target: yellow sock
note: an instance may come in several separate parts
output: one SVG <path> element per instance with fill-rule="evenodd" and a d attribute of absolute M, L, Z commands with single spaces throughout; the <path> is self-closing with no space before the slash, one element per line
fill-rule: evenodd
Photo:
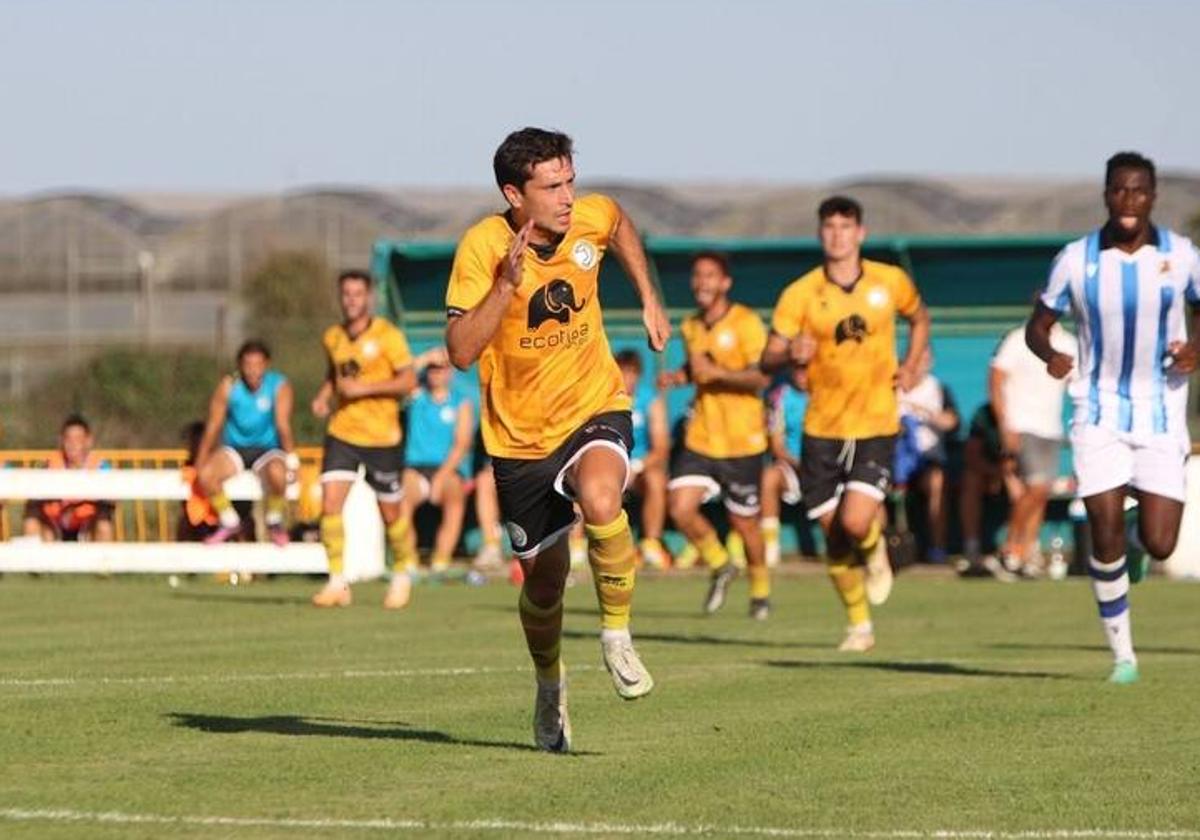
<path fill-rule="evenodd" d="M 563 606 L 561 600 L 549 607 L 539 607 L 529 599 L 523 588 L 519 600 L 519 613 L 528 648 L 539 679 L 546 681 L 557 681 L 561 679 L 561 645 Z"/>
<path fill-rule="evenodd" d="M 264 514 L 264 521 L 269 526 L 283 526 L 285 519 L 287 501 L 285 497 L 281 495 L 269 495 L 265 498 L 264 505 L 265 509 Z"/>
<path fill-rule="evenodd" d="M 589 546 L 589 558 L 597 595 L 602 612 L 602 630 L 620 630 L 628 628 L 635 578 L 636 552 L 626 513 L 623 509 L 618 517 L 610 523 L 601 526 L 585 525 Z"/>
<path fill-rule="evenodd" d="M 702 558 L 711 569 L 716 569 L 728 563 L 728 555 L 715 531 L 711 531 L 696 544 Z"/>
<path fill-rule="evenodd" d="M 209 497 L 209 501 L 218 516 L 220 524 L 225 527 L 237 527 L 240 522 L 240 518 L 227 495 L 223 489 Z"/>
<path fill-rule="evenodd" d="M 739 532 L 731 530 L 728 535 L 726 541 L 726 549 L 733 562 L 740 567 L 745 567 L 747 564 L 744 541 Z"/>
<path fill-rule="evenodd" d="M 451 558 L 443 556 L 434 553 L 430 563 L 432 572 L 443 572 L 450 568 L 451 562 Z"/>
<path fill-rule="evenodd" d="M 413 551 L 409 541 L 409 521 L 402 515 L 386 527 L 386 538 L 393 555 L 393 571 L 414 571 L 418 565 L 418 557 Z"/>
<path fill-rule="evenodd" d="M 779 543 L 781 526 L 778 517 L 763 517 L 760 523 L 765 543 Z"/>
<path fill-rule="evenodd" d="M 875 547 L 880 537 L 882 529 L 877 519 L 872 521 L 866 536 L 862 539 L 858 546 L 859 551 L 864 555 L 869 554 Z"/>
<path fill-rule="evenodd" d="M 327 554 L 330 575 L 342 575 L 344 570 L 344 532 L 343 519 L 340 514 L 326 514 L 321 517 L 320 525 L 321 539 Z"/>
<path fill-rule="evenodd" d="M 828 574 L 845 607 L 850 625 L 861 625 L 870 621 L 870 614 L 864 585 L 865 571 L 861 565 L 852 564 L 852 557 L 828 558 Z"/>
<path fill-rule="evenodd" d="M 750 587 L 750 597 L 753 599 L 767 599 L 770 595 L 770 573 L 768 568 L 765 564 L 747 565 L 747 573 L 749 577 Z"/>

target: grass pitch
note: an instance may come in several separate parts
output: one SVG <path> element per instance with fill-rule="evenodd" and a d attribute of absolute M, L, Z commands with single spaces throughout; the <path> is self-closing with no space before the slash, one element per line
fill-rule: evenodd
<path fill-rule="evenodd" d="M 700 617 L 704 577 L 642 578 L 635 599 L 634 640 L 658 684 L 652 697 L 630 704 L 618 700 L 600 664 L 597 609 L 587 580 L 567 593 L 566 643 L 576 755 L 551 757 L 530 748 L 533 685 L 510 586 L 420 588 L 406 613 L 384 613 L 382 584 L 358 586 L 351 609 L 318 612 L 306 604 L 315 583 L 284 579 L 236 589 L 201 580 L 171 590 L 162 579 L 0 578 L 0 837 L 316 836 L 434 835 L 460 837 L 521 837 L 534 835 L 933 836 L 938 832 L 994 832 L 993 836 L 1152 836 L 1153 831 L 1200 837 L 1200 639 L 1196 630 L 1200 588 L 1153 579 L 1133 590 L 1134 630 L 1143 682 L 1127 688 L 1104 684 L 1110 664 L 1086 581 L 1009 585 L 912 574 L 900 577 L 891 602 L 875 612 L 879 645 L 870 655 L 837 654 L 843 616 L 823 575 L 793 575 L 777 579 L 769 622 L 748 621 L 744 581 L 718 616 Z"/>

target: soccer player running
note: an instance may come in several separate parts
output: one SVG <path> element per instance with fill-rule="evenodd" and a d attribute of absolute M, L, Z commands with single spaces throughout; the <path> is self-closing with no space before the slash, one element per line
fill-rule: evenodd
<path fill-rule="evenodd" d="M 1070 309 L 1078 326 L 1079 374 L 1068 387 L 1074 404 L 1071 437 L 1078 491 L 1086 507 L 1094 549 L 1088 565 L 1100 616 L 1115 662 L 1109 681 L 1120 685 L 1138 681 L 1138 668 L 1132 642 L 1128 588 L 1145 574 L 1145 566 L 1131 556 L 1127 564 L 1127 541 L 1123 509 L 1128 487 L 1138 499 L 1137 539 L 1151 556 L 1163 560 L 1175 549 L 1185 498 L 1185 464 L 1191 447 L 1187 425 L 1188 379 L 1200 357 L 1200 255 L 1191 241 L 1150 221 L 1156 195 L 1156 171 L 1152 161 L 1134 152 L 1118 152 L 1106 162 L 1104 198 L 1109 218 L 1103 227 L 1067 245 L 1054 260 L 1047 285 L 1026 328 L 1026 342 L 1054 377 L 1062 379 L 1072 372 L 1073 358 L 1053 347 L 1051 330 L 1058 318 Z M 1189 341 L 1184 301 L 1192 305 Z"/>
<path fill-rule="evenodd" d="M 385 528 L 386 540 L 393 553 L 393 575 L 384 603 L 385 608 L 394 609 L 408 605 L 412 585 L 406 570 L 411 567 L 408 521 L 402 515 L 402 475 L 404 463 L 398 401 L 412 391 L 416 382 L 409 345 L 402 332 L 383 318 L 373 316 L 372 279 L 366 271 L 352 270 L 343 272 L 337 279 L 342 322 L 327 328 L 322 340 L 328 363 L 327 377 L 312 402 L 311 410 L 317 418 L 329 418 L 323 451 L 321 480 L 322 490 L 321 538 L 329 561 L 329 581 L 311 600 L 318 607 L 349 606 L 353 597 L 344 575 L 344 528 L 341 511 L 361 465 L 365 470 L 367 483 L 374 491 Z"/>
<path fill-rule="evenodd" d="M 847 612 L 849 626 L 839 651 L 866 652 L 876 644 L 868 604 L 883 604 L 891 593 L 892 573 L 881 533 L 882 505 L 890 485 L 899 418 L 896 386 L 907 392 L 919 379 L 919 361 L 929 341 L 930 318 L 911 279 L 898 267 L 863 259 L 860 251 L 866 235 L 861 204 L 850 198 L 834 195 L 818 207 L 819 233 L 824 263 L 790 284 L 781 294 L 773 314 L 772 331 L 762 358 L 762 369 L 772 372 L 789 365 L 807 367 L 810 399 L 805 418 L 800 481 L 809 518 L 818 521 L 825 535 L 829 574 Z M 895 347 L 895 316 L 908 320 L 910 333 L 906 358 L 898 365 Z"/>
<path fill-rule="evenodd" d="M 284 375 L 271 367 L 271 353 L 263 341 L 247 340 L 239 349 L 236 358 L 237 372 L 222 377 L 210 399 L 208 416 L 197 452 L 196 471 L 200 486 L 218 516 L 218 529 L 203 540 L 207 544 L 223 543 L 241 532 L 242 524 L 239 515 L 224 490 L 225 481 L 246 469 L 253 471 L 263 485 L 265 520 L 270 540 L 281 547 L 289 542 L 285 525 L 287 476 L 299 468 L 291 427 L 294 394 L 291 384 Z"/>
<path fill-rule="evenodd" d="M 691 286 L 699 311 L 686 319 L 682 325 L 687 361 L 685 368 L 674 373 L 670 384 L 695 383 L 696 389 L 692 412 L 686 428 L 684 444 L 671 466 L 669 507 L 673 521 L 699 551 L 713 573 L 703 608 L 708 615 L 721 608 L 737 569 L 701 508 L 704 502 L 722 494 L 730 525 L 744 542 L 750 586 L 750 616 L 763 621 L 769 614 L 770 582 L 759 515 L 763 460 L 767 445 L 763 391 L 770 382 L 758 365 L 767 340 L 767 329 L 753 309 L 729 300 L 733 280 L 724 255 L 705 251 L 692 259 Z"/>
<path fill-rule="evenodd" d="M 643 249 L 634 225 L 615 201 L 598 193 L 575 199 L 572 139 L 561 133 L 526 127 L 507 136 L 494 155 L 494 177 L 510 209 L 480 221 L 460 241 L 449 280 L 447 343 L 452 364 L 463 370 L 478 359 L 482 393 L 481 423 L 487 452 L 491 455 L 502 515 L 525 576 L 519 603 L 520 617 L 537 676 L 534 721 L 535 742 L 542 750 L 569 751 L 571 733 L 567 711 L 566 676 L 560 653 L 564 591 L 569 565 L 566 537 L 575 520 L 573 500 L 580 506 L 589 544 L 589 558 L 601 611 L 603 660 L 619 696 L 629 700 L 649 694 L 654 683 L 632 646 L 628 628 L 637 554 L 621 498 L 630 474 L 631 403 L 604 331 L 598 295 L 599 262 L 611 247 L 638 291 L 652 350 L 662 351 L 671 328 L 651 281 Z"/>

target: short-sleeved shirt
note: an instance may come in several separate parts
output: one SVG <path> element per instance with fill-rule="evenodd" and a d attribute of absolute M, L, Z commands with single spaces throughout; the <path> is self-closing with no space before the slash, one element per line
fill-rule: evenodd
<path fill-rule="evenodd" d="M 1188 376 L 1170 370 L 1167 350 L 1172 342 L 1187 340 L 1186 306 L 1200 304 L 1200 253 L 1188 238 L 1162 227 L 1152 227 L 1150 240 L 1131 255 L 1115 246 L 1104 227 L 1066 245 L 1055 259 L 1040 302 L 1060 315 L 1072 310 L 1078 330 L 1078 376 L 1069 385 L 1075 412 L 1073 422 L 1100 425 L 1110 430 L 1141 435 L 1166 434 L 1187 438 Z"/>
<path fill-rule="evenodd" d="M 383 318 L 374 317 L 365 330 L 355 337 L 350 336 L 342 324 L 327 328 L 322 341 L 332 371 L 337 375 L 368 383 L 383 382 L 393 378 L 398 371 L 412 364 L 412 357 L 408 343 L 401 331 Z M 399 401 L 397 397 L 383 396 L 370 396 L 344 401 L 340 399 L 328 425 L 328 434 L 355 446 L 378 447 L 398 445 L 402 437 L 399 415 Z"/>
<path fill-rule="evenodd" d="M 1045 363 L 1028 348 L 1025 339 L 1025 329 L 1024 326 L 1011 330 L 1000 343 L 991 361 L 991 367 L 1007 374 L 1003 388 L 1005 424 L 1014 432 L 1029 434 L 1048 439 L 1059 440 L 1063 438 L 1063 401 L 1068 382 L 1077 376 L 1075 369 L 1067 379 L 1057 380 L 1048 373 Z M 1077 359 L 1078 349 L 1076 338 L 1056 323 L 1049 334 L 1053 349 Z"/>
<path fill-rule="evenodd" d="M 764 402 L 760 393 L 732 389 L 718 384 L 697 385 L 693 409 L 685 437 L 685 448 L 711 458 L 732 458 L 760 454 L 767 448 Z M 681 329 L 688 355 L 706 354 L 720 367 L 738 372 L 757 365 L 767 341 L 767 331 L 760 317 L 749 307 L 735 303 L 714 323 L 708 326 L 700 314 L 692 315 L 683 322 Z"/>
<path fill-rule="evenodd" d="M 461 405 L 471 402 L 466 395 L 452 388 L 440 399 L 436 397 L 425 387 L 415 393 L 407 404 L 407 433 L 405 441 L 405 464 L 414 467 L 438 467 L 446 461 L 453 450 Z M 469 474 L 470 458 L 468 452 L 459 463 L 458 471 L 465 476 Z"/>
<path fill-rule="evenodd" d="M 863 259 L 861 276 L 850 288 L 844 288 L 828 279 L 822 266 L 814 269 L 789 285 L 779 298 L 772 320 L 772 330 L 786 339 L 806 332 L 816 340 L 817 348 L 808 370 L 810 400 L 805 421 L 805 433 L 819 438 L 859 439 L 897 434 L 899 427 L 898 404 L 893 380 L 898 366 L 895 347 L 895 319 L 897 314 L 908 317 L 916 313 L 921 305 L 920 295 L 907 273 L 895 266 Z"/>
<path fill-rule="evenodd" d="M 631 403 L 604 330 L 598 291 L 600 264 L 621 216 L 617 204 L 605 195 L 593 194 L 576 200 L 568 231 L 550 254 L 528 247 L 524 256 L 522 282 L 503 315 L 499 327 L 479 357 L 482 434 L 487 452 L 495 458 L 543 459 L 562 444 L 591 417 L 610 411 L 630 411 Z M 457 247 L 447 292 L 448 317 L 457 317 L 478 305 L 492 288 L 515 234 L 505 215 L 493 215 L 469 228 Z"/>

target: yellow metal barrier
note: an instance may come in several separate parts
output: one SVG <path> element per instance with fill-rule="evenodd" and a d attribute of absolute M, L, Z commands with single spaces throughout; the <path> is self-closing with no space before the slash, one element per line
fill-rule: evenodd
<path fill-rule="evenodd" d="M 115 540 L 124 542 L 171 541 L 173 537 L 180 510 L 178 504 L 163 500 L 148 501 L 135 500 L 119 502 L 114 520 Z M 183 449 L 96 449 L 97 456 L 109 462 L 112 469 L 180 469 L 186 464 L 187 452 Z M 301 461 L 298 479 L 301 485 L 300 498 L 293 511 L 293 517 L 299 521 L 316 521 L 320 512 L 320 492 L 319 479 L 321 447 L 297 447 L 297 453 Z M 46 467 L 55 450 L 0 450 L 0 467 L 25 468 Z M 3 500 L 0 515 L 0 539 L 7 540 L 23 531 L 24 500 Z M 15 529 L 11 519 L 14 508 L 17 516 Z"/>

